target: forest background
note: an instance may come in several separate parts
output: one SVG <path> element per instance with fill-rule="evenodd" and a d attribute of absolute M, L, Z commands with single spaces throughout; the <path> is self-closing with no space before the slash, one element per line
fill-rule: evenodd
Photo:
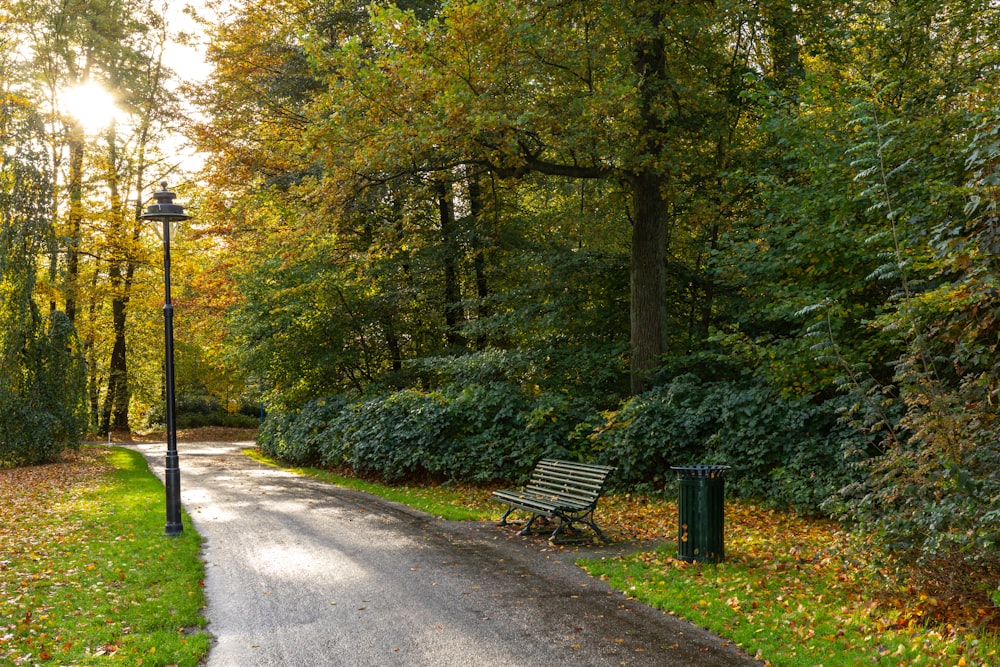
<path fill-rule="evenodd" d="M 194 216 L 173 238 L 179 414 L 268 410 L 259 441 L 264 450 L 293 462 L 342 466 L 385 479 L 516 481 L 543 455 L 613 463 L 620 488 L 660 491 L 673 464 L 730 464 L 729 492 L 851 522 L 915 564 L 967 583 L 1000 605 L 998 383 L 1000 328 L 997 191 L 1000 174 L 1000 8 L 994 0 L 701 2 L 548 0 L 379 3 L 239 0 L 201 10 L 211 74 L 191 82 L 164 57 L 172 40 L 185 40 L 164 19 L 167 5 L 131 0 L 2 0 L 0 12 L 0 465 L 48 461 L 86 434 L 155 426 L 163 417 L 161 241 L 136 219 L 157 183 L 167 179 Z M 64 92 L 94 82 L 112 95 L 120 113 L 89 127 Z M 205 160 L 197 170 L 177 159 L 176 136 L 187 136 Z"/>

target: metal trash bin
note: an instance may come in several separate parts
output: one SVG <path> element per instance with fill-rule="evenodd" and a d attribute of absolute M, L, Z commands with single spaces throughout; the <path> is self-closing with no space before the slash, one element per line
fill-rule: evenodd
<path fill-rule="evenodd" d="M 724 488 L 725 476 L 730 467 L 725 465 L 694 465 L 690 466 L 671 466 L 677 472 L 680 483 L 678 506 L 678 556 L 680 560 L 718 563 L 725 561 L 724 544 Z"/>

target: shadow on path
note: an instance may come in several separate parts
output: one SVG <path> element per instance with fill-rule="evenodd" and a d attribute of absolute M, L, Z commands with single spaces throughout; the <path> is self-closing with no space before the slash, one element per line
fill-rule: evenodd
<path fill-rule="evenodd" d="M 521 538 L 488 522 L 448 522 L 370 495 L 329 485 L 254 462 L 239 451 L 249 443 L 180 443 L 182 503 L 205 542 L 207 617 L 215 642 L 207 662 L 208 667 L 368 665 L 515 667 L 542 665 L 645 665 L 726 666 L 759 664 L 720 638 L 685 621 L 626 598 L 572 564 L 576 558 L 621 552 L 622 546 L 551 549 L 543 539 Z M 162 478 L 164 444 L 137 443 L 130 446 L 144 454 L 152 470 Z"/>

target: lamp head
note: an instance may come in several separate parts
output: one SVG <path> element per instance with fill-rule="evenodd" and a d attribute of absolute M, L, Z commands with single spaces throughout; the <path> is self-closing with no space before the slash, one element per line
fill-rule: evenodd
<path fill-rule="evenodd" d="M 191 217 L 184 212 L 183 206 L 173 203 L 175 193 L 168 190 L 166 180 L 161 183 L 161 190 L 154 193 L 155 203 L 150 205 L 139 217 L 143 220 L 148 220 L 165 222 L 182 221 L 187 220 Z"/>

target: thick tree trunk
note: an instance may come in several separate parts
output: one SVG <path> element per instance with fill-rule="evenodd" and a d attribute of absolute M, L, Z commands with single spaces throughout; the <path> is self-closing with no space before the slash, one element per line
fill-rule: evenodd
<path fill-rule="evenodd" d="M 392 372 L 399 374 L 402 370 L 402 349 L 397 331 L 391 317 L 387 317 L 383 319 L 382 324 L 385 336 L 385 341 L 390 356 Z"/>
<path fill-rule="evenodd" d="M 111 405 L 110 412 L 111 420 L 110 429 L 114 431 L 130 432 L 130 426 L 128 410 L 130 401 L 130 392 L 128 380 L 126 332 L 126 298 L 116 298 L 112 300 L 113 324 L 115 339 L 109 370 L 109 388 L 108 393 Z"/>
<path fill-rule="evenodd" d="M 666 221 L 667 207 L 663 197 L 663 177 L 648 171 L 635 176 L 632 183 L 633 205 L 633 219 L 630 278 L 631 282 L 630 297 L 632 394 L 640 394 L 648 388 L 650 377 L 661 364 L 665 346 L 665 257 L 667 244 Z"/>
<path fill-rule="evenodd" d="M 88 369 L 88 392 L 90 415 L 90 423 L 93 429 L 98 429 L 100 426 L 100 411 L 99 388 L 99 381 L 97 373 L 97 365 L 93 342 L 88 342 L 85 347 L 85 357 L 87 361 Z"/>
<path fill-rule="evenodd" d="M 130 290 L 136 263 L 130 259 L 131 253 L 126 246 L 126 214 L 117 219 L 118 211 L 128 211 L 128 206 L 122 204 L 119 189 L 118 175 L 114 168 L 118 161 L 116 137 L 116 129 L 113 122 L 109 131 L 109 168 L 107 180 L 110 192 L 113 215 L 117 215 L 112 238 L 122 244 L 119 257 L 112 256 L 109 262 L 109 276 L 112 289 L 112 318 L 114 342 L 109 368 L 109 381 L 105 404 L 105 432 L 114 431 L 130 432 L 129 412 L 130 394 L 128 374 L 126 328 Z M 133 223 L 131 231 L 131 243 L 135 244 L 139 237 L 138 223 Z"/>
<path fill-rule="evenodd" d="M 633 46 L 633 68 L 640 81 L 638 101 L 641 121 L 640 136 L 643 144 L 637 147 L 637 163 L 631 178 L 633 209 L 630 306 L 631 330 L 631 391 L 636 395 L 648 389 L 652 374 L 660 366 L 665 349 L 666 303 L 665 264 L 667 245 L 667 204 L 665 200 L 667 176 L 662 169 L 648 162 L 662 162 L 664 153 L 668 150 L 667 130 L 668 116 L 662 106 L 671 98 L 665 77 L 667 67 L 662 7 L 654 2 L 640 21 L 646 31 Z"/>
<path fill-rule="evenodd" d="M 90 423 L 93 429 L 101 429 L 99 366 L 97 362 L 95 342 L 94 338 L 97 325 L 97 301 L 96 297 L 97 291 L 96 287 L 98 272 L 94 272 L 91 286 L 87 318 L 88 316 L 87 336 L 84 343 L 85 356 L 87 364 L 88 382 L 88 393 L 90 409 Z"/>

